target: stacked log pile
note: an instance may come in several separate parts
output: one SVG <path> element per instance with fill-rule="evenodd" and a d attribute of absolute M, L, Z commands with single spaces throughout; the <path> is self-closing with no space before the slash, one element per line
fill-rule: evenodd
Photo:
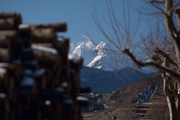
<path fill-rule="evenodd" d="M 80 83 L 79 79 L 80 69 L 82 66 L 82 60 L 83 59 L 79 58 L 68 60 L 69 39 L 62 37 L 57 37 L 57 32 L 65 32 L 67 28 L 65 23 L 49 24 L 28 25 L 22 24 L 21 15 L 16 13 L 0 13 L 0 120 L 80 120 L 82 119 L 80 107 L 88 104 L 89 100 L 78 95 L 83 92 L 88 92 L 91 90 L 87 89 L 80 88 Z"/>

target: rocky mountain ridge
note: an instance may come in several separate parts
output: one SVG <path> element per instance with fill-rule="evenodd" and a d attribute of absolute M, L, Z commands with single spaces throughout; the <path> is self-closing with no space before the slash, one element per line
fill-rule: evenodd
<path fill-rule="evenodd" d="M 136 66 L 129 57 L 119 52 L 113 47 L 108 43 L 102 42 L 101 41 L 98 45 L 94 45 L 89 39 L 88 41 L 80 43 L 77 47 L 74 48 L 72 53 L 71 56 L 72 57 L 82 57 L 84 61 L 83 63 L 84 63 L 83 65 L 87 67 L 95 68 L 107 71 L 117 71 L 127 67 L 131 67 L 139 70 L 143 72 L 149 72 L 147 73 L 154 72 L 155 70 L 149 67 L 146 67 L 139 69 Z"/>
<path fill-rule="evenodd" d="M 96 46 L 92 43 L 89 41 L 79 44 L 73 51 L 72 54 L 73 57 L 82 57 L 84 60 L 84 66 L 101 69 L 103 70 L 110 71 L 116 71 L 126 67 L 135 67 L 135 66 L 131 60 L 126 56 L 118 52 L 112 47 L 107 43 L 103 42 L 101 42 Z"/>

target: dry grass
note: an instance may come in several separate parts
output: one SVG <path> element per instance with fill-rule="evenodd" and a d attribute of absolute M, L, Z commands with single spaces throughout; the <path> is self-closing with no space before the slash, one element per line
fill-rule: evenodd
<path fill-rule="evenodd" d="M 88 114 L 93 116 L 84 118 L 84 120 L 139 120 L 139 118 L 137 114 L 138 109 L 137 106 L 148 106 L 149 109 L 147 110 L 144 116 L 144 117 L 151 118 L 154 120 L 168 120 L 169 117 L 168 110 L 166 102 L 165 95 L 163 94 L 162 87 L 159 87 L 159 91 L 158 89 L 159 94 L 157 99 L 152 99 L 147 102 L 150 104 L 142 104 L 144 103 L 138 104 L 133 104 L 132 101 L 138 93 L 143 91 L 150 83 L 154 81 L 158 83 L 162 82 L 161 81 L 159 77 L 155 78 L 153 78 L 146 80 L 142 80 L 132 84 L 118 89 L 118 90 L 111 92 L 111 94 L 107 94 L 103 96 L 109 97 L 117 91 L 122 92 L 122 94 L 119 99 L 120 99 L 120 102 L 116 102 L 106 99 L 103 101 L 101 101 L 105 104 L 110 108 L 106 110 L 103 110 L 91 113 L 88 113 Z"/>

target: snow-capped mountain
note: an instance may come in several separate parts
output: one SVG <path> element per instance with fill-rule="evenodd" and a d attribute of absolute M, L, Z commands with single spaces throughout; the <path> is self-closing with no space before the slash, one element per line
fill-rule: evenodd
<path fill-rule="evenodd" d="M 115 51 L 108 43 L 102 42 L 100 42 L 96 47 L 91 41 L 87 41 L 80 44 L 75 48 L 72 54 L 72 56 L 77 57 L 82 57 L 84 60 L 84 66 L 101 69 L 108 71 L 114 71 L 119 70 L 126 67 L 134 67 L 134 65 L 130 59 L 126 56 Z"/>
<path fill-rule="evenodd" d="M 109 44 L 102 42 L 101 42 L 92 50 L 96 53 L 96 57 L 86 66 L 90 67 L 97 68 L 109 71 L 115 71 L 121 69 L 125 67 L 132 67 L 133 65 L 133 64 L 128 57 L 122 54 L 121 54 L 113 49 Z"/>
<path fill-rule="evenodd" d="M 93 60 L 96 55 L 94 51 L 93 53 L 94 46 L 95 47 L 93 43 L 91 41 L 88 41 L 80 43 L 73 51 L 72 54 L 73 57 L 82 57 L 84 60 L 84 65 L 86 66 Z"/>

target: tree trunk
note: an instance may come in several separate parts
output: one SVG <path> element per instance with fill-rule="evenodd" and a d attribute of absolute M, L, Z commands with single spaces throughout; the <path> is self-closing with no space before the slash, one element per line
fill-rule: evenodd
<path fill-rule="evenodd" d="M 180 101 L 180 99 L 179 98 L 175 99 L 174 100 L 173 96 L 169 95 L 166 95 L 167 102 L 169 110 L 170 118 L 170 120 L 180 120 L 180 112 L 178 107 L 179 105 L 179 103 L 175 103 L 179 101 Z"/>
<path fill-rule="evenodd" d="M 163 79 L 163 85 L 164 83 L 163 89 L 166 96 L 168 107 L 169 108 L 170 120 L 180 120 L 180 96 L 177 91 L 177 89 L 172 89 L 170 82 L 170 80 L 168 79 Z M 179 86 L 176 87 L 179 89 Z"/>

